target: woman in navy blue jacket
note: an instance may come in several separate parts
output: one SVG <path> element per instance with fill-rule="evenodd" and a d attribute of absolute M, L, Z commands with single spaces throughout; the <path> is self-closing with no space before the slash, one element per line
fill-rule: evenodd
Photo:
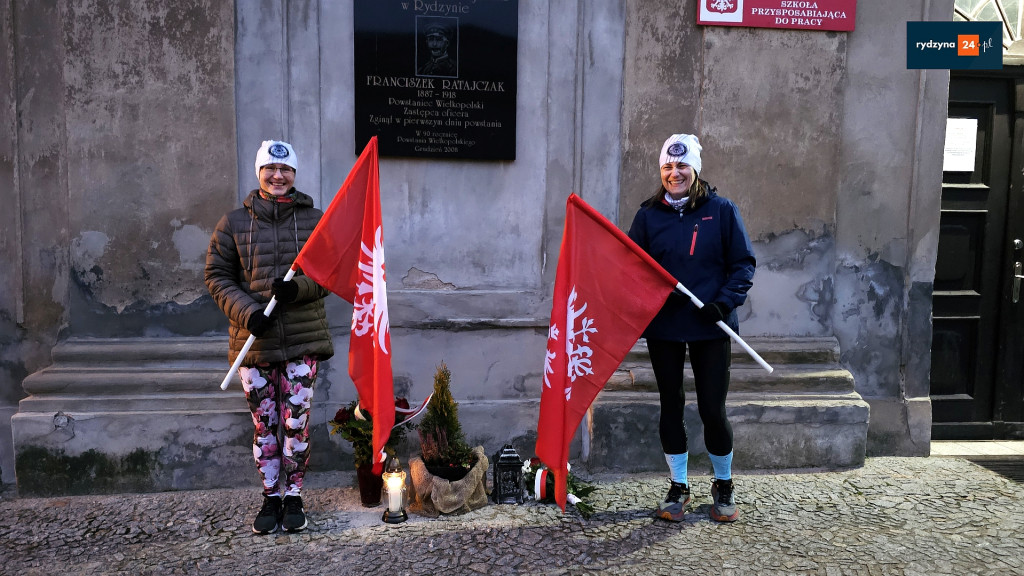
<path fill-rule="evenodd" d="M 639 209 L 629 230 L 629 236 L 706 305 L 699 309 L 687 298 L 673 294 L 644 332 L 660 394 L 660 438 L 671 473 L 670 491 L 655 513 L 658 517 L 680 522 L 691 499 L 687 478 L 688 447 L 683 415 L 684 401 L 683 383 L 685 352 L 689 349 L 699 412 L 704 428 L 704 440 L 714 469 L 711 516 L 716 521 L 734 522 L 739 515 L 734 501 L 731 468 L 734 440 L 725 409 L 731 359 L 731 340 L 715 323 L 722 320 L 735 331 L 739 329 L 735 309 L 745 301 L 756 265 L 753 249 L 735 203 L 717 195 L 715 188 L 698 177 L 701 170 L 701 145 L 695 135 L 674 134 L 664 142 L 659 160 L 662 185 Z"/>

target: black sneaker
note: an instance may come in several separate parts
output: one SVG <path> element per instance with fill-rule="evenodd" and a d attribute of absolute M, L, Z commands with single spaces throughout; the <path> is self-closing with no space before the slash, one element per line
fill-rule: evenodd
<path fill-rule="evenodd" d="M 295 532 L 303 530 L 307 527 L 307 520 L 304 513 L 302 499 L 298 496 L 286 496 L 283 501 L 283 506 L 284 510 L 283 514 L 282 525 L 283 530 L 290 532 Z"/>
<path fill-rule="evenodd" d="M 721 480 L 717 479 L 712 482 L 711 491 L 713 502 L 710 511 L 710 517 L 714 520 L 720 522 L 733 522 L 738 518 L 739 513 L 734 501 L 733 494 L 733 484 L 732 480 Z"/>
<path fill-rule="evenodd" d="M 655 512 L 655 516 L 659 518 L 675 522 L 679 522 L 683 520 L 687 506 L 691 501 L 691 497 L 690 490 L 687 484 L 677 483 L 672 481 L 667 495 L 664 501 L 659 504 L 658 508 Z"/>
<path fill-rule="evenodd" d="M 268 496 L 264 495 L 264 502 L 252 525 L 252 531 L 256 534 L 268 534 L 276 532 L 278 528 L 281 516 L 282 502 L 281 498 L 277 496 Z"/>

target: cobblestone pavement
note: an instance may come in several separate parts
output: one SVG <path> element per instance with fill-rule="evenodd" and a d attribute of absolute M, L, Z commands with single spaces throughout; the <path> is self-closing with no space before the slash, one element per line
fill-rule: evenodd
<path fill-rule="evenodd" d="M 552 505 L 490 505 L 469 514 L 435 519 L 415 517 L 400 526 L 380 523 L 383 508 L 362 508 L 348 473 L 311 478 L 304 495 L 311 524 L 305 533 L 256 536 L 250 532 L 250 522 L 261 500 L 256 488 L 145 494 L 18 499 L 8 492 L 0 502 L 0 573 L 26 575 L 59 574 L 574 574 L 756 574 L 859 575 L 1024 574 L 1024 486 L 958 458 L 871 458 L 863 468 L 837 472 L 752 474 L 735 476 L 741 519 L 733 524 L 716 524 L 707 517 L 709 476 L 691 476 L 695 499 L 684 521 L 678 524 L 652 519 L 650 510 L 668 487 L 664 475 L 595 476 L 599 490 L 589 498 L 597 513 L 586 521 L 571 507 L 564 516 Z"/>

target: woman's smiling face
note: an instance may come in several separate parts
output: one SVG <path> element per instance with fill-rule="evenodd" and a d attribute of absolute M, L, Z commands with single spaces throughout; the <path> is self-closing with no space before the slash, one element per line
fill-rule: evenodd
<path fill-rule="evenodd" d="M 275 196 L 282 196 L 287 194 L 294 184 L 295 174 L 295 170 L 289 166 L 284 164 L 268 164 L 260 168 L 259 179 L 261 188 L 266 192 Z"/>
<path fill-rule="evenodd" d="M 686 196 L 695 179 L 695 174 L 691 166 L 682 162 L 670 162 L 661 166 L 661 176 L 662 184 L 667 192 L 675 199 L 678 199 Z"/>

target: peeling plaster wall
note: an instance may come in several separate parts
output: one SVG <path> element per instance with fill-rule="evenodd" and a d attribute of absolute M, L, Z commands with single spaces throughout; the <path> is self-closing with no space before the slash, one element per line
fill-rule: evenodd
<path fill-rule="evenodd" d="M 916 3 L 859 2 L 857 28 L 870 34 L 852 34 L 848 51 L 849 80 L 844 87 L 844 121 L 837 214 L 837 252 L 835 277 L 838 305 L 832 318 L 845 363 L 856 376 L 859 391 L 872 406 L 868 453 L 928 454 L 931 424 L 929 390 L 931 327 L 931 295 L 937 245 L 942 156 L 949 72 L 907 70 L 903 59 L 892 57 L 905 51 L 906 21 L 951 19 L 953 0 Z"/>
<path fill-rule="evenodd" d="M 219 330 L 222 325 L 201 280 L 207 242 L 218 217 L 235 203 L 233 24 L 234 3 L 204 0 L 168 3 L 155 0 L 14 0 L 0 3 L 0 133 L 0 201 L 15 215 L 0 233 L 0 263 L 5 266 L 0 294 L 0 464 L 5 482 L 13 481 L 9 419 L 23 393 L 22 379 L 51 363 L 50 352 L 59 338 L 74 336 L 190 335 Z"/>
<path fill-rule="evenodd" d="M 696 0 L 520 0 L 516 162 L 475 162 L 381 159 L 381 180 L 397 392 L 423 398 L 441 359 L 451 366 L 459 400 L 479 403 L 467 411 L 468 429 L 493 427 L 490 403 L 516 403 L 509 415 L 539 396 L 539 377 L 566 196 L 574 190 L 625 230 L 639 205 L 658 186 L 657 155 L 669 132 L 696 131 L 704 145 L 704 176 L 740 206 L 759 260 L 754 289 L 740 313 L 744 335 L 837 336 L 859 392 L 872 402 L 871 453 L 921 454 L 931 431 L 928 398 L 931 290 L 937 241 L 942 142 L 948 73 L 906 71 L 901 41 L 907 20 L 949 20 L 953 0 L 859 0 L 857 31 L 846 33 L 697 27 Z M 259 141 L 283 137 L 296 145 L 301 165 L 295 184 L 325 208 L 353 163 L 352 3 L 315 0 L 220 2 L 213 0 L 15 0 L 0 3 L 0 199 L 21 217 L 0 231 L 0 263 L 7 265 L 0 294 L 0 455 L 4 482 L 11 481 L 9 416 L 24 393 L 19 382 L 46 364 L 57 338 L 224 334 L 226 322 L 203 288 L 202 270 L 208 238 L 218 218 L 257 185 L 251 161 Z M 339 404 L 355 396 L 342 359 L 326 367 L 315 410 L 318 435 Z M 333 296 L 327 306 L 338 351 L 345 351 L 351 307 Z M 514 428 L 531 418 L 505 415 L 509 437 L 529 433 Z"/>
<path fill-rule="evenodd" d="M 168 3 L 151 0 L 12 0 L 13 14 L 0 12 L 13 33 L 4 53 L 8 63 L 21 65 L 7 89 L 11 112 L 2 125 L 12 131 L 0 152 L 0 176 L 14 183 L 3 191 L 21 204 L 21 227 L 5 231 L 0 253 L 23 272 L 6 278 L 0 320 L 4 358 L 16 357 L 1 388 L 13 412 L 24 377 L 50 363 L 49 354 L 59 337 L 191 336 L 224 333 L 227 323 L 203 288 L 202 270 L 208 238 L 219 217 L 256 185 L 250 157 L 265 138 L 286 138 L 296 145 L 301 165 L 295 184 L 326 207 L 353 163 L 352 3 L 308 0 L 227 3 L 202 0 Z M 437 362 L 448 360 L 467 400 L 501 402 L 539 396 L 538 382 L 566 196 L 575 191 L 612 219 L 617 219 L 625 1 L 525 0 L 520 1 L 517 160 L 513 162 L 438 162 L 383 158 L 381 165 L 392 319 L 399 393 L 425 397 Z M 321 434 L 328 409 L 354 396 L 343 362 L 325 366 L 316 425 Z M 344 351 L 351 309 L 333 297 L 327 305 L 338 349 Z"/>
<path fill-rule="evenodd" d="M 17 411 L 17 401 L 21 398 L 20 383 L 27 373 L 22 354 L 26 337 L 24 326 L 24 301 L 21 250 L 22 252 L 20 217 L 0 227 L 0 266 L 5 272 L 0 279 L 0 481 L 13 482 L 13 446 L 9 425 L 11 416 Z M 16 120 L 17 100 L 15 73 L 13 26 L 14 10 L 9 2 L 0 3 L 0 39 L 4 39 L 0 51 L 0 203 L 13 209 L 11 213 L 20 215 L 20 191 L 17 185 L 17 140 L 18 129 Z"/>
<path fill-rule="evenodd" d="M 929 378 L 931 289 L 938 232 L 938 205 L 948 72 L 906 70 L 902 40 L 907 20 L 950 20 L 953 1 L 892 3 L 884 0 L 858 1 L 856 31 L 845 33 L 696 26 L 697 1 L 627 1 L 626 61 L 623 102 L 623 154 L 619 225 L 627 229 L 638 204 L 658 187 L 657 158 L 663 139 L 673 132 L 696 132 L 702 139 L 703 176 L 738 205 L 754 243 L 759 265 L 748 301 L 740 311 L 742 334 L 839 337 L 843 364 L 855 375 L 857 390 L 873 404 L 868 450 L 875 454 L 923 454 L 930 436 Z"/>
<path fill-rule="evenodd" d="M 24 301 L 22 268 L 21 217 L 9 221 L 0 228 L 0 266 L 5 271 L 0 289 L 0 409 L 11 409 L 20 397 L 18 384 L 25 375 L 19 352 L 20 342 L 25 338 L 24 321 Z M 13 12 L 9 3 L 0 3 L 0 38 L 6 39 L 0 53 L 0 204 L 14 208 L 13 213 L 17 215 L 20 211 L 20 191 L 17 185 L 17 129 L 16 116 L 17 102 L 12 24 Z M 9 453 L 7 445 L 0 446 L 0 456 Z M 0 424 L 6 425 L 11 414 L 4 414 Z M 0 469 L 5 463 L 0 457 Z"/>
<path fill-rule="evenodd" d="M 704 27 L 702 105 L 698 132 L 705 140 L 703 175 L 738 205 L 758 255 L 758 276 L 747 303 L 743 329 L 747 334 L 826 335 L 831 332 L 827 321 L 832 287 L 829 268 L 832 258 L 836 204 L 838 149 L 842 115 L 840 96 L 845 75 L 846 34 L 827 32 L 803 33 L 787 30 Z"/>
<path fill-rule="evenodd" d="M 67 329 L 67 291 L 69 272 L 68 245 L 68 211 L 65 151 L 66 131 L 64 122 L 63 77 L 64 46 L 59 40 L 62 36 L 63 3 L 56 0 L 33 2 L 6 2 L 0 9 L 0 26 L 9 33 L 2 34 L 4 67 L 0 117 L 6 141 L 0 153 L 0 199 L 9 210 L 9 225 L 3 226 L 1 254 L 9 272 L 1 275 L 4 295 L 0 301 L 0 460 L 3 482 L 14 480 L 13 456 L 9 420 L 24 393 L 20 383 L 26 375 L 50 363 L 50 351 L 60 332 Z"/>
<path fill-rule="evenodd" d="M 841 96 L 846 73 L 845 60 L 847 37 L 845 33 L 718 27 L 704 27 L 703 70 L 699 132 L 706 141 L 702 170 L 709 179 L 738 204 L 752 239 L 765 242 L 766 236 L 794 229 L 806 231 L 812 237 L 828 236 L 835 215 L 839 140 L 842 119 Z"/>
<path fill-rule="evenodd" d="M 626 44 L 622 117 L 623 144 L 618 225 L 627 230 L 641 202 L 653 194 L 660 184 L 658 160 L 662 144 L 670 133 L 694 132 L 700 123 L 701 101 L 700 88 L 703 76 L 702 57 L 703 32 L 696 25 L 696 5 L 694 1 L 682 2 L 666 0 L 631 0 L 626 3 Z M 712 155 L 707 152 L 702 153 L 702 161 L 708 161 Z"/>
<path fill-rule="evenodd" d="M 213 308 L 201 277 L 209 238 L 219 216 L 234 205 L 236 160 L 234 156 L 233 79 L 233 4 L 209 0 L 174 2 L 121 0 L 67 2 L 63 31 L 68 57 L 63 60 L 69 217 L 72 332 L 81 335 L 110 336 L 169 333 L 196 335 L 217 326 L 201 319 Z"/>
<path fill-rule="evenodd" d="M 702 143 L 702 176 L 738 205 L 754 244 L 759 266 L 748 301 L 739 312 L 744 334 L 820 336 L 832 334 L 831 311 L 834 305 L 833 266 L 843 83 L 845 79 L 846 34 L 702 26 L 696 24 L 697 2 L 627 2 L 626 66 L 623 117 L 623 154 L 619 225 L 627 230 L 639 204 L 660 186 L 657 161 L 662 143 L 673 132 L 697 133 Z"/>

